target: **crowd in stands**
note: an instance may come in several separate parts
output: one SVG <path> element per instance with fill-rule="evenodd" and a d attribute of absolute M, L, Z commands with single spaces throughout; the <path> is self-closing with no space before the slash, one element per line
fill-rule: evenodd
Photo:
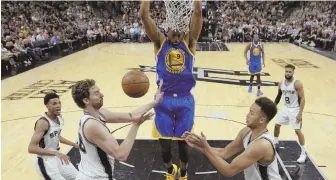
<path fill-rule="evenodd" d="M 61 1 L 3 1 L 1 8 L 1 50 L 2 76 L 6 73 L 12 75 L 33 67 L 40 62 L 47 61 L 54 56 L 63 56 L 75 50 L 79 50 L 101 42 L 150 42 L 145 33 L 138 15 L 140 6 L 138 1 Z M 332 1 L 311 2 L 307 1 L 285 1 L 281 2 L 275 1 L 208 1 L 204 9 L 203 29 L 199 41 L 247 42 L 251 40 L 253 34 L 258 33 L 263 42 L 273 42 L 286 41 L 301 45 L 305 45 L 328 51 L 335 51 L 336 27 L 336 2 Z M 152 1 L 150 13 L 160 30 L 164 31 L 162 25 L 166 16 L 165 7 L 163 1 Z"/>

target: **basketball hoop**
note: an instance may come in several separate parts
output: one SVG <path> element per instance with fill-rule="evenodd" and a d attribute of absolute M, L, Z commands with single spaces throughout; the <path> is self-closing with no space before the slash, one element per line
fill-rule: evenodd
<path fill-rule="evenodd" d="M 165 29 L 167 29 L 176 30 L 181 32 L 185 32 L 189 31 L 189 22 L 190 24 L 191 15 L 193 11 L 193 0 L 165 0 L 164 3 L 165 3 L 166 11 L 166 21 L 164 24 Z"/>

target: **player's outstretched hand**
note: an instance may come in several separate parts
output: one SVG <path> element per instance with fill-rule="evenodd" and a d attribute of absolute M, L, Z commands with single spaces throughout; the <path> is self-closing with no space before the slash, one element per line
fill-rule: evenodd
<path fill-rule="evenodd" d="M 182 137 L 191 148 L 194 148 L 202 152 L 205 148 L 210 147 L 210 146 L 207 141 L 206 136 L 201 131 L 201 136 L 197 135 L 193 133 L 187 132 L 185 132 L 182 136 Z"/>
<path fill-rule="evenodd" d="M 153 101 L 157 104 L 161 102 L 163 98 L 163 94 L 165 93 L 161 92 L 162 84 L 163 84 L 163 80 L 160 80 L 160 83 L 157 91 L 155 95 L 155 100 Z"/>
<path fill-rule="evenodd" d="M 142 114 L 138 119 L 140 119 L 134 122 L 138 125 L 140 125 L 147 120 L 150 120 L 154 115 L 154 113 L 153 112 L 150 112 Z"/>
<path fill-rule="evenodd" d="M 69 157 L 66 155 L 61 153 L 57 153 L 57 156 L 61 161 L 63 165 L 64 163 L 68 165 L 69 164 L 71 163 Z"/>

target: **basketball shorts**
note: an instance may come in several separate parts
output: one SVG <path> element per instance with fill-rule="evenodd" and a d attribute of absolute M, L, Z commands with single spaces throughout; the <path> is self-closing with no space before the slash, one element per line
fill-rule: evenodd
<path fill-rule="evenodd" d="M 35 162 L 35 167 L 40 176 L 45 180 L 75 180 L 78 173 L 77 169 L 74 167 L 72 163 L 67 164 L 63 163 L 63 165 L 61 161 L 57 156 L 44 156 L 42 157 L 37 157 L 36 161 Z"/>
<path fill-rule="evenodd" d="M 101 177 L 90 177 L 80 172 L 79 172 L 76 178 L 76 180 L 117 180 L 113 178 L 111 179 L 104 177 L 99 178 Z"/>
<path fill-rule="evenodd" d="M 153 123 L 153 128 L 152 135 L 154 138 L 169 139 L 181 140 L 181 137 L 185 131 L 192 132 L 194 127 L 195 100 L 192 94 L 189 92 L 184 94 L 165 94 L 161 103 L 160 103 L 154 107 L 155 115 L 155 119 Z"/>
<path fill-rule="evenodd" d="M 300 108 L 291 108 L 283 107 L 280 111 L 278 116 L 277 121 L 276 123 L 280 125 L 285 125 L 292 124 L 290 125 L 294 128 L 293 129 L 297 130 L 301 129 L 302 125 L 302 119 L 300 123 L 296 123 L 296 118 L 300 110 Z"/>
<path fill-rule="evenodd" d="M 251 76 L 252 75 L 256 74 L 261 73 L 262 69 L 262 67 L 261 63 L 250 63 L 250 65 L 248 67 L 248 72 Z"/>

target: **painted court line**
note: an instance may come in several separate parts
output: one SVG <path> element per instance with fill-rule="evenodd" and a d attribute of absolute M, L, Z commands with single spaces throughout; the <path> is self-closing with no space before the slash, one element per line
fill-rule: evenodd
<path fill-rule="evenodd" d="M 205 172 L 195 172 L 195 174 L 213 174 L 218 172 L 216 171 L 209 171 Z"/>

